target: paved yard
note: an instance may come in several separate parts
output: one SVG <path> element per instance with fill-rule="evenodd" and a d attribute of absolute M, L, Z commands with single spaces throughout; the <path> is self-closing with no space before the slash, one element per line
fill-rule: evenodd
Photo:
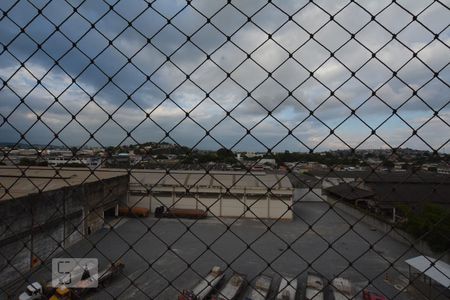
<path fill-rule="evenodd" d="M 367 285 L 370 279 L 373 283 L 372 289 L 377 288 L 392 299 L 419 299 L 411 293 L 402 292 L 397 289 L 405 285 L 408 269 L 403 260 L 418 255 L 408 247 L 387 237 L 363 224 L 356 224 L 350 229 L 355 219 L 346 215 L 341 215 L 330 209 L 328 204 L 318 201 L 301 201 L 294 206 L 295 220 L 291 222 L 258 221 L 249 219 L 241 220 L 209 218 L 201 221 L 168 219 L 130 219 L 121 221 L 112 229 L 103 229 L 92 236 L 91 240 L 95 247 L 86 241 L 69 250 L 74 257 L 99 257 L 101 268 L 107 264 L 107 259 L 114 260 L 120 257 L 125 263 L 124 275 L 120 275 L 105 289 L 89 294 L 92 299 L 110 299 L 114 297 L 121 299 L 175 299 L 178 290 L 192 286 L 200 278 L 197 274 L 206 274 L 214 264 L 227 269 L 227 276 L 234 270 L 246 274 L 250 280 L 260 273 L 271 275 L 278 279 L 280 275 L 298 276 L 300 284 L 304 286 L 307 270 L 319 272 L 329 279 L 339 276 L 350 278 L 358 292 Z M 318 200 L 313 195 L 309 195 L 302 200 Z"/>

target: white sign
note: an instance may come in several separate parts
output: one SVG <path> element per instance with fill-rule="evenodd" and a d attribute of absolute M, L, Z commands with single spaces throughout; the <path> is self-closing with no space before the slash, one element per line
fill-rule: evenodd
<path fill-rule="evenodd" d="M 69 288 L 98 288 L 98 260 L 95 258 L 54 258 L 52 261 L 52 287 L 56 288 L 60 286 L 65 286 Z"/>

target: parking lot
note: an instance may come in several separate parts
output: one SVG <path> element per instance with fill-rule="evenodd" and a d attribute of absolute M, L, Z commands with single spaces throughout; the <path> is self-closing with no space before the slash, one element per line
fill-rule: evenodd
<path fill-rule="evenodd" d="M 124 273 L 116 277 L 110 285 L 89 294 L 92 299 L 145 299 L 149 298 L 174 299 L 180 289 L 191 287 L 216 264 L 226 269 L 227 278 L 235 271 L 245 274 L 250 281 L 260 273 L 271 275 L 277 280 L 283 275 L 298 277 L 300 287 L 304 287 L 307 271 L 318 272 L 330 280 L 337 276 L 345 277 L 351 280 L 356 292 L 360 292 L 371 282 L 370 289 L 381 291 L 391 299 L 420 299 L 412 292 L 400 291 L 406 286 L 408 270 L 404 260 L 419 254 L 408 247 L 389 238 L 361 223 L 354 224 L 356 220 L 349 216 L 340 214 L 331 209 L 327 203 L 318 201 L 317 197 L 310 193 L 294 206 L 295 217 L 293 221 L 275 221 L 247 219 L 222 219 L 210 218 L 197 221 L 193 220 L 161 219 L 150 218 L 142 219 L 123 219 L 111 229 L 105 228 L 92 235 L 89 241 L 84 241 L 68 250 L 72 257 L 95 257 L 99 259 L 101 269 L 110 261 L 121 259 L 125 264 Z M 34 275 L 33 280 L 48 276 L 48 271 Z"/>

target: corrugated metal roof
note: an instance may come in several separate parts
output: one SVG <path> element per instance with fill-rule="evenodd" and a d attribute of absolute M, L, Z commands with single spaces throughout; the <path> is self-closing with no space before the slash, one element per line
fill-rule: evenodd
<path fill-rule="evenodd" d="M 425 171 L 418 171 L 412 174 L 410 171 L 400 172 L 391 171 L 393 172 L 381 171 L 342 171 L 312 170 L 309 172 L 321 179 L 328 178 L 361 178 L 366 182 L 377 183 L 375 182 L 396 183 L 415 183 L 419 184 L 426 183 L 446 184 L 450 184 L 450 177 L 446 174 L 441 174 Z"/>
<path fill-rule="evenodd" d="M 408 265 L 414 268 L 423 273 L 428 277 L 432 279 L 448 289 L 450 289 L 450 265 L 440 260 L 426 256 L 417 256 L 419 257 L 412 258 L 405 261 Z M 434 263 L 434 265 L 431 264 Z"/>
<path fill-rule="evenodd" d="M 346 200 L 354 200 L 373 197 L 375 193 L 356 187 L 355 187 L 347 183 L 343 183 L 336 186 L 334 186 L 324 189 L 328 192 L 333 194 Z"/>
<path fill-rule="evenodd" d="M 140 184 L 160 186 L 190 186 L 224 188 L 246 188 L 267 190 L 268 187 L 275 190 L 286 189 L 294 189 L 288 177 L 278 174 L 259 172 L 252 172 L 248 173 L 240 171 L 210 171 L 208 175 L 204 171 L 192 170 L 171 170 L 168 174 L 162 170 L 155 170 L 138 169 L 132 170 L 130 179 L 132 184 Z"/>
<path fill-rule="evenodd" d="M 266 192 L 269 186 L 273 193 L 292 193 L 292 186 L 289 179 L 280 175 L 257 172 L 253 172 L 249 173 L 243 172 L 214 171 L 207 175 L 204 171 L 180 170 L 172 170 L 168 173 L 164 170 L 132 170 L 130 176 L 130 186 L 136 188 L 154 186 L 160 188 L 181 188 L 192 187 L 218 189 L 224 189 L 229 188 L 235 192 L 239 190 L 256 190 Z M 2 189 L 0 192 L 0 201 L 22 197 L 32 193 L 36 193 L 39 189 L 45 191 L 55 190 L 64 187 L 72 186 L 88 182 L 93 182 L 116 177 L 127 175 L 127 171 L 122 169 L 106 169 L 92 170 L 85 168 L 62 168 L 40 167 L 23 168 L 19 167 L 8 167 L 2 166 L 0 169 L 0 186 L 8 190 L 8 194 Z"/>

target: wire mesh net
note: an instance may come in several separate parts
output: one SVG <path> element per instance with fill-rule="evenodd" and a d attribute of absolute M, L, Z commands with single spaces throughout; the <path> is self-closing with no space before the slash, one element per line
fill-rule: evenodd
<path fill-rule="evenodd" d="M 450 5 L 449 1 L 218 1 L 10 0 L 0 2 L 0 131 L 1 135 L 0 200 L 0 297 L 26 299 L 55 298 L 156 299 L 242 299 L 449 299 L 450 255 L 450 158 L 445 149 L 449 142 Z M 98 260 L 97 290 L 85 288 L 92 280 L 87 263 L 71 274 L 75 286 L 53 281 L 52 262 L 56 258 L 93 258 Z"/>

